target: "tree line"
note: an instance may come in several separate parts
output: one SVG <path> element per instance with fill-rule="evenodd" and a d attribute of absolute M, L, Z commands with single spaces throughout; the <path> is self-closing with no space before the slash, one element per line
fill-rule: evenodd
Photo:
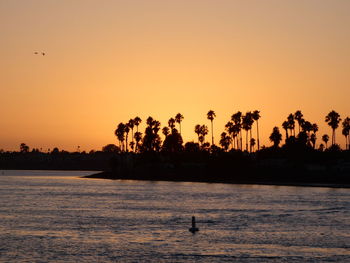
<path fill-rule="evenodd" d="M 146 118 L 146 127 L 144 133 L 139 131 L 139 126 L 142 121 L 141 117 L 136 117 L 125 123 L 119 123 L 114 133 L 118 140 L 118 151 L 125 152 L 137 152 L 162 151 L 177 152 L 186 149 L 208 150 L 209 151 L 220 149 L 224 151 L 235 150 L 250 152 L 259 151 L 260 149 L 259 127 L 260 111 L 256 110 L 243 113 L 239 111 L 231 115 L 231 119 L 225 124 L 224 131 L 220 134 L 219 146 L 216 145 L 214 139 L 214 120 L 217 116 L 213 110 L 207 111 L 207 118 L 210 122 L 211 126 L 211 144 L 206 141 L 206 137 L 209 133 L 209 127 L 205 124 L 196 124 L 193 129 L 197 136 L 197 142 L 187 142 L 184 146 L 181 134 L 181 124 L 184 119 L 183 115 L 179 113 L 169 119 L 167 125 L 162 127 L 160 122 L 151 117 Z M 318 125 L 305 119 L 301 111 L 299 109 L 294 113 L 290 113 L 282 124 L 281 127 L 285 130 L 286 144 L 302 144 L 310 148 L 316 149 Z M 332 109 L 325 117 L 325 122 L 332 128 L 331 143 L 331 147 L 339 147 L 336 143 L 335 131 L 341 123 L 342 127 L 342 133 L 345 137 L 346 143 L 346 150 L 349 149 L 350 118 L 346 117 L 342 122 L 339 114 Z M 277 126 L 273 128 L 269 140 L 273 143 L 273 147 L 279 147 L 282 140 L 282 134 Z M 325 144 L 321 143 L 318 149 L 322 151 L 328 148 L 329 135 L 324 134 L 321 139 Z M 253 126 L 255 126 L 256 138 L 253 137 Z M 160 130 L 164 137 L 164 142 L 160 135 Z M 136 133 L 133 132 L 136 127 Z M 296 127 L 298 131 L 296 134 Z"/>

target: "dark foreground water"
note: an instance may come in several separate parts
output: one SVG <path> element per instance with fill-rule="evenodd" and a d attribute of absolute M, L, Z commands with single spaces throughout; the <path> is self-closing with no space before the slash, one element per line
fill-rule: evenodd
<path fill-rule="evenodd" d="M 350 189 L 235 185 L 167 182 L 117 181 L 78 178 L 88 172 L 16 171 L 0 171 L 0 262 L 187 262 L 191 261 L 206 262 L 350 262 Z M 196 216 L 200 231 L 193 236 L 188 230 L 192 215 Z"/>

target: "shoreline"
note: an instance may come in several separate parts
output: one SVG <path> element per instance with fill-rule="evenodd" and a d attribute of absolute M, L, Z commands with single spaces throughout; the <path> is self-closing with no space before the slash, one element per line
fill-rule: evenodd
<path fill-rule="evenodd" d="M 100 172 L 92 175 L 83 176 L 80 178 L 93 179 L 118 180 L 128 180 L 158 182 L 166 181 L 167 182 L 182 182 L 205 183 L 215 183 L 226 184 L 249 185 L 254 185 L 277 186 L 302 187 L 308 187 L 331 188 L 341 188 L 346 189 L 350 188 L 350 184 L 332 183 L 319 183 L 297 182 L 277 182 L 265 181 L 267 182 L 260 181 L 256 181 L 250 180 L 252 181 L 236 180 L 211 180 L 199 179 L 195 180 L 195 179 L 186 180 L 182 177 L 177 178 L 170 176 L 164 176 L 163 178 L 159 177 L 153 177 L 153 178 L 145 176 L 141 177 L 131 176 L 122 176 L 116 177 L 110 172 Z"/>

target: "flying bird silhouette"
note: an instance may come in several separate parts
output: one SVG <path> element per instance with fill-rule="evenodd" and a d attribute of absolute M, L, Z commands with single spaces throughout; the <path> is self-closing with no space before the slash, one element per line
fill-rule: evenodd
<path fill-rule="evenodd" d="M 41 55 L 44 56 L 47 54 L 44 52 L 40 52 Z M 34 54 L 37 55 L 40 53 L 36 51 L 35 50 Z"/>

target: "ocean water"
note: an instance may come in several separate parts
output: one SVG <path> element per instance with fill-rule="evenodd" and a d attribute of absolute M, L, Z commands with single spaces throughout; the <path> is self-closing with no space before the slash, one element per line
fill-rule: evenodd
<path fill-rule="evenodd" d="M 195 183 L 84 179 L 78 178 L 92 172 L 24 171 L 0 171 L 0 262 L 350 262 L 350 189 L 217 184 Z M 192 215 L 196 216 L 199 232 L 195 234 L 188 232 Z"/>

